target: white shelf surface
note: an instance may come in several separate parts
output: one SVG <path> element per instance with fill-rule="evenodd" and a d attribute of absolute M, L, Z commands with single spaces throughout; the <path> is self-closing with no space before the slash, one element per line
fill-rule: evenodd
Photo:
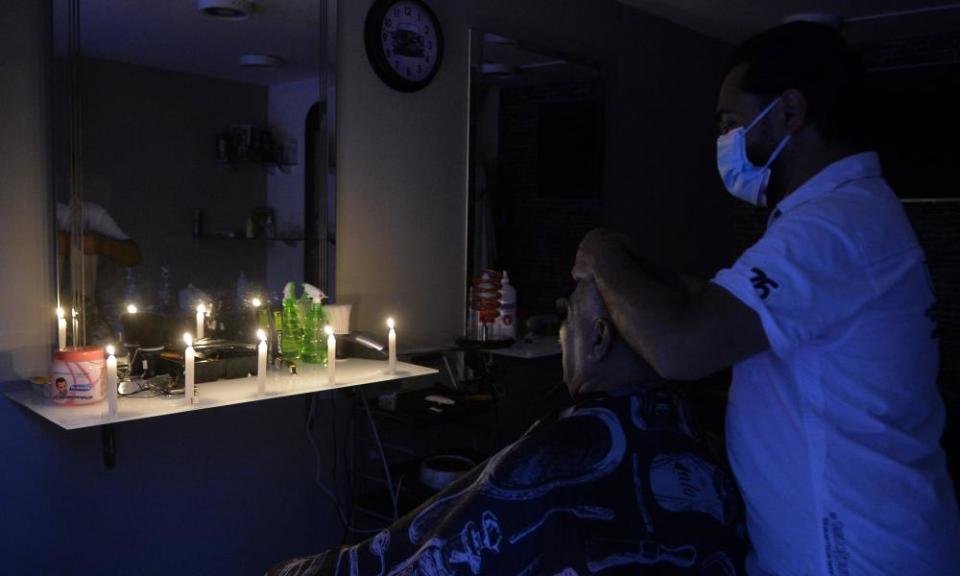
<path fill-rule="evenodd" d="M 543 337 L 529 341 L 523 340 L 519 340 L 509 347 L 484 350 L 493 354 L 524 359 L 533 359 L 558 355 L 562 353 L 558 337 Z"/>
<path fill-rule="evenodd" d="M 143 419 L 299 395 L 434 374 L 438 370 L 398 361 L 395 374 L 387 373 L 387 361 L 352 358 L 337 360 L 335 386 L 328 385 L 328 370 L 322 366 L 299 364 L 297 376 L 272 368 L 268 369 L 265 395 L 257 395 L 257 377 L 214 381 L 197 384 L 199 405 L 188 405 L 182 395 L 148 397 L 120 397 L 117 414 L 110 417 L 106 400 L 94 404 L 67 406 L 55 404 L 52 400 L 40 397 L 29 389 L 5 393 L 7 397 L 65 429 L 69 430 Z"/>

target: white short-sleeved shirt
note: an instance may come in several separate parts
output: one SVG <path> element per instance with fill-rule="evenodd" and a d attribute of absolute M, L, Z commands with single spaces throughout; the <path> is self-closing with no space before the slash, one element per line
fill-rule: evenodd
<path fill-rule="evenodd" d="M 129 238 L 105 209 L 100 205 L 89 202 L 84 202 L 83 207 L 84 230 L 117 240 L 128 240 Z M 56 214 L 59 231 L 71 231 L 71 210 L 69 205 L 59 202 L 56 207 Z"/>
<path fill-rule="evenodd" d="M 747 563 L 750 574 L 805 575 L 960 575 L 960 519 L 940 440 L 944 423 L 944 407 L 936 386 L 939 357 L 933 315 L 934 298 L 924 256 L 898 199 L 882 178 L 877 154 L 868 151 L 834 162 L 781 201 L 771 215 L 765 235 L 729 268 L 719 271 L 713 280 L 758 313 L 771 348 L 735 365 L 726 423 L 728 454 L 747 507 L 747 524 L 753 549 Z"/>

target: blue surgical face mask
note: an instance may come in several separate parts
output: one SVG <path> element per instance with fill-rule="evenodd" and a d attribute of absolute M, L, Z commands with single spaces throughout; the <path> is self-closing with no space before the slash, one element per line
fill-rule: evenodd
<path fill-rule="evenodd" d="M 717 142 L 717 164 L 720 175 L 726 188 L 733 196 L 757 206 L 766 206 L 765 192 L 770 176 L 770 165 L 777 157 L 790 139 L 790 134 L 786 135 L 777 146 L 763 167 L 757 167 L 749 161 L 746 151 L 746 135 L 781 99 L 777 98 L 766 107 L 746 128 L 738 127 L 718 137 Z"/>

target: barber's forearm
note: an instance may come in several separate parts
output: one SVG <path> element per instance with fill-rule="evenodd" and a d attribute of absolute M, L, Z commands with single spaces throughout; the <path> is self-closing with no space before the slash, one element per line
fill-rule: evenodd
<path fill-rule="evenodd" d="M 99 235 L 93 235 L 96 239 L 96 248 L 95 252 L 116 261 L 123 266 L 133 266 L 139 264 L 141 260 L 140 252 L 136 243 L 131 240 L 118 240 Z"/>
<path fill-rule="evenodd" d="M 594 279 L 615 325 L 626 342 L 649 362 L 660 375 L 666 378 L 674 378 L 677 374 L 682 339 L 680 318 L 686 301 L 686 295 L 653 278 L 624 250 L 613 251 L 595 264 Z"/>

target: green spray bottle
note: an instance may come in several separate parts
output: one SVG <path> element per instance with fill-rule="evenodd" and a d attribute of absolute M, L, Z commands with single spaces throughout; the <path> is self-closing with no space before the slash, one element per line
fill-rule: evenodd
<path fill-rule="evenodd" d="M 303 283 L 304 298 L 308 300 L 308 309 L 304 326 L 303 342 L 301 349 L 301 358 L 304 362 L 327 365 L 327 352 L 325 341 L 321 336 L 323 329 L 329 321 L 321 301 L 326 297 L 320 289 L 310 284 Z"/>
<path fill-rule="evenodd" d="M 294 282 L 288 282 L 284 289 L 284 297 L 282 305 L 282 324 L 281 351 L 284 358 L 291 361 L 300 360 L 303 333 L 301 313 L 295 295 L 296 287 Z"/>

